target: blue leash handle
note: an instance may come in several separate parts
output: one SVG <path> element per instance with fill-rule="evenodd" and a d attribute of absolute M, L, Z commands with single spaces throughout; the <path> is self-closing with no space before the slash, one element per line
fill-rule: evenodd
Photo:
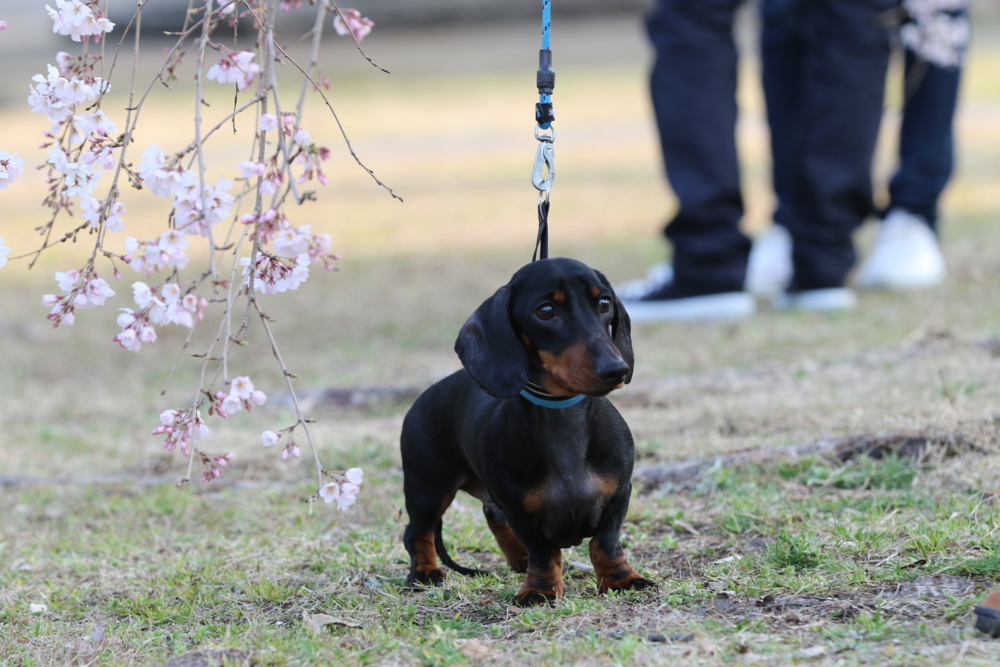
<path fill-rule="evenodd" d="M 539 102 L 536 106 L 536 121 L 540 129 L 550 129 L 555 118 L 551 102 L 551 96 L 555 81 L 555 74 L 551 67 L 551 52 L 550 48 L 551 26 L 551 0 L 543 0 L 542 11 L 542 43 L 539 61 L 539 69 L 537 75 L 537 85 L 539 93 Z"/>

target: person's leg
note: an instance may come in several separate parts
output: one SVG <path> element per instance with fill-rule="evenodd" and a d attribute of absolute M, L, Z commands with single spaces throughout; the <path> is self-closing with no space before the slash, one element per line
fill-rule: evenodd
<path fill-rule="evenodd" d="M 750 242 L 737 228 L 743 213 L 735 140 L 737 56 L 732 34 L 734 13 L 741 0 L 660 0 L 646 22 L 649 35 L 657 54 L 651 77 L 651 92 L 668 179 L 680 203 L 679 211 L 664 231 L 674 250 L 673 263 L 674 278 L 669 289 L 659 297 L 674 298 L 741 291 Z"/>
<path fill-rule="evenodd" d="M 924 219 L 936 231 L 939 198 L 951 175 L 953 164 L 953 120 L 956 107 L 961 69 L 940 67 L 917 59 L 911 51 L 907 50 L 905 66 L 906 98 L 900 135 L 900 165 L 889 186 L 891 200 L 890 209 L 901 208 Z"/>
<path fill-rule="evenodd" d="M 761 10 L 762 32 L 761 41 L 762 81 L 771 140 L 772 160 L 772 180 L 777 202 L 777 208 L 774 215 L 775 222 L 786 226 L 787 211 L 789 204 L 792 176 L 790 130 L 794 119 L 798 113 L 801 75 L 805 51 L 805 44 L 802 32 L 802 0 L 764 0 Z"/>
<path fill-rule="evenodd" d="M 789 128 L 790 164 L 789 203 L 783 221 L 792 233 L 794 274 L 792 293 L 841 287 L 856 258 L 851 235 L 872 210 L 871 163 L 882 113 L 884 86 L 890 46 L 888 30 L 880 23 L 880 14 L 896 6 L 896 0 L 814 0 L 804 4 L 802 21 L 805 49 L 801 61 L 798 104 Z"/>

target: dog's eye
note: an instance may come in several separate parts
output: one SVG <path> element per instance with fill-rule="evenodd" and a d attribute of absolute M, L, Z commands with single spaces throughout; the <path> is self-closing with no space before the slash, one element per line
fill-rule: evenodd
<path fill-rule="evenodd" d="M 600 313 L 605 314 L 611 311 L 612 305 L 611 299 L 608 297 L 602 297 L 598 303 L 598 308 Z"/>
<path fill-rule="evenodd" d="M 535 313 L 538 318 L 542 320 L 551 320 L 555 315 L 555 308 L 550 304 L 546 304 L 541 306 L 536 309 Z"/>

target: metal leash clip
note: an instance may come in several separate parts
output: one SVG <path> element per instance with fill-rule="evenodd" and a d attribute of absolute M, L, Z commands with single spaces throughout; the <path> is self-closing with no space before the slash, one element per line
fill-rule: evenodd
<path fill-rule="evenodd" d="M 554 145 L 555 134 L 554 127 L 551 135 L 540 134 L 536 126 L 535 136 L 539 142 L 532 172 L 532 183 L 536 189 L 545 194 L 549 192 L 555 175 L 554 166 Z"/>

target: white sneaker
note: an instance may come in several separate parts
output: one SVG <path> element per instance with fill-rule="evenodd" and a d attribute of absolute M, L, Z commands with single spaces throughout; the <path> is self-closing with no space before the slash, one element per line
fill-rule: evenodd
<path fill-rule="evenodd" d="M 793 310 L 820 312 L 832 312 L 850 309 L 856 305 L 856 295 L 851 289 L 843 287 L 835 287 L 782 293 L 776 296 L 772 302 L 775 309 L 784 311 Z"/>
<path fill-rule="evenodd" d="M 941 284 L 946 276 L 945 261 L 940 251 L 937 238 L 923 217 L 909 213 L 903 209 L 892 209 L 880 225 L 872 252 L 862 264 L 855 277 L 855 285 L 861 289 L 889 289 L 900 290 L 928 288 Z"/>
<path fill-rule="evenodd" d="M 752 294 L 763 297 L 772 297 L 783 292 L 790 282 L 793 274 L 792 255 L 792 240 L 788 231 L 784 226 L 775 223 L 754 239 L 749 256 L 745 281 L 745 289 Z"/>
<path fill-rule="evenodd" d="M 621 299 L 632 322 L 677 321 L 707 321 L 714 322 L 746 319 L 756 312 L 756 303 L 754 297 L 746 292 L 730 292 L 724 293 L 668 299 L 637 300 L 633 299 Z"/>
<path fill-rule="evenodd" d="M 654 293 L 673 281 L 672 265 L 668 262 L 664 261 L 649 268 L 644 278 L 630 280 L 615 286 L 615 293 L 621 300 L 637 300 L 648 294 Z"/>
<path fill-rule="evenodd" d="M 667 291 L 673 280 L 672 265 L 666 261 L 651 267 L 644 278 L 628 281 L 616 286 L 615 293 L 622 301 L 632 322 L 677 321 L 720 321 L 744 319 L 754 314 L 756 306 L 753 296 L 746 292 L 732 292 L 676 298 L 647 298 Z"/>

